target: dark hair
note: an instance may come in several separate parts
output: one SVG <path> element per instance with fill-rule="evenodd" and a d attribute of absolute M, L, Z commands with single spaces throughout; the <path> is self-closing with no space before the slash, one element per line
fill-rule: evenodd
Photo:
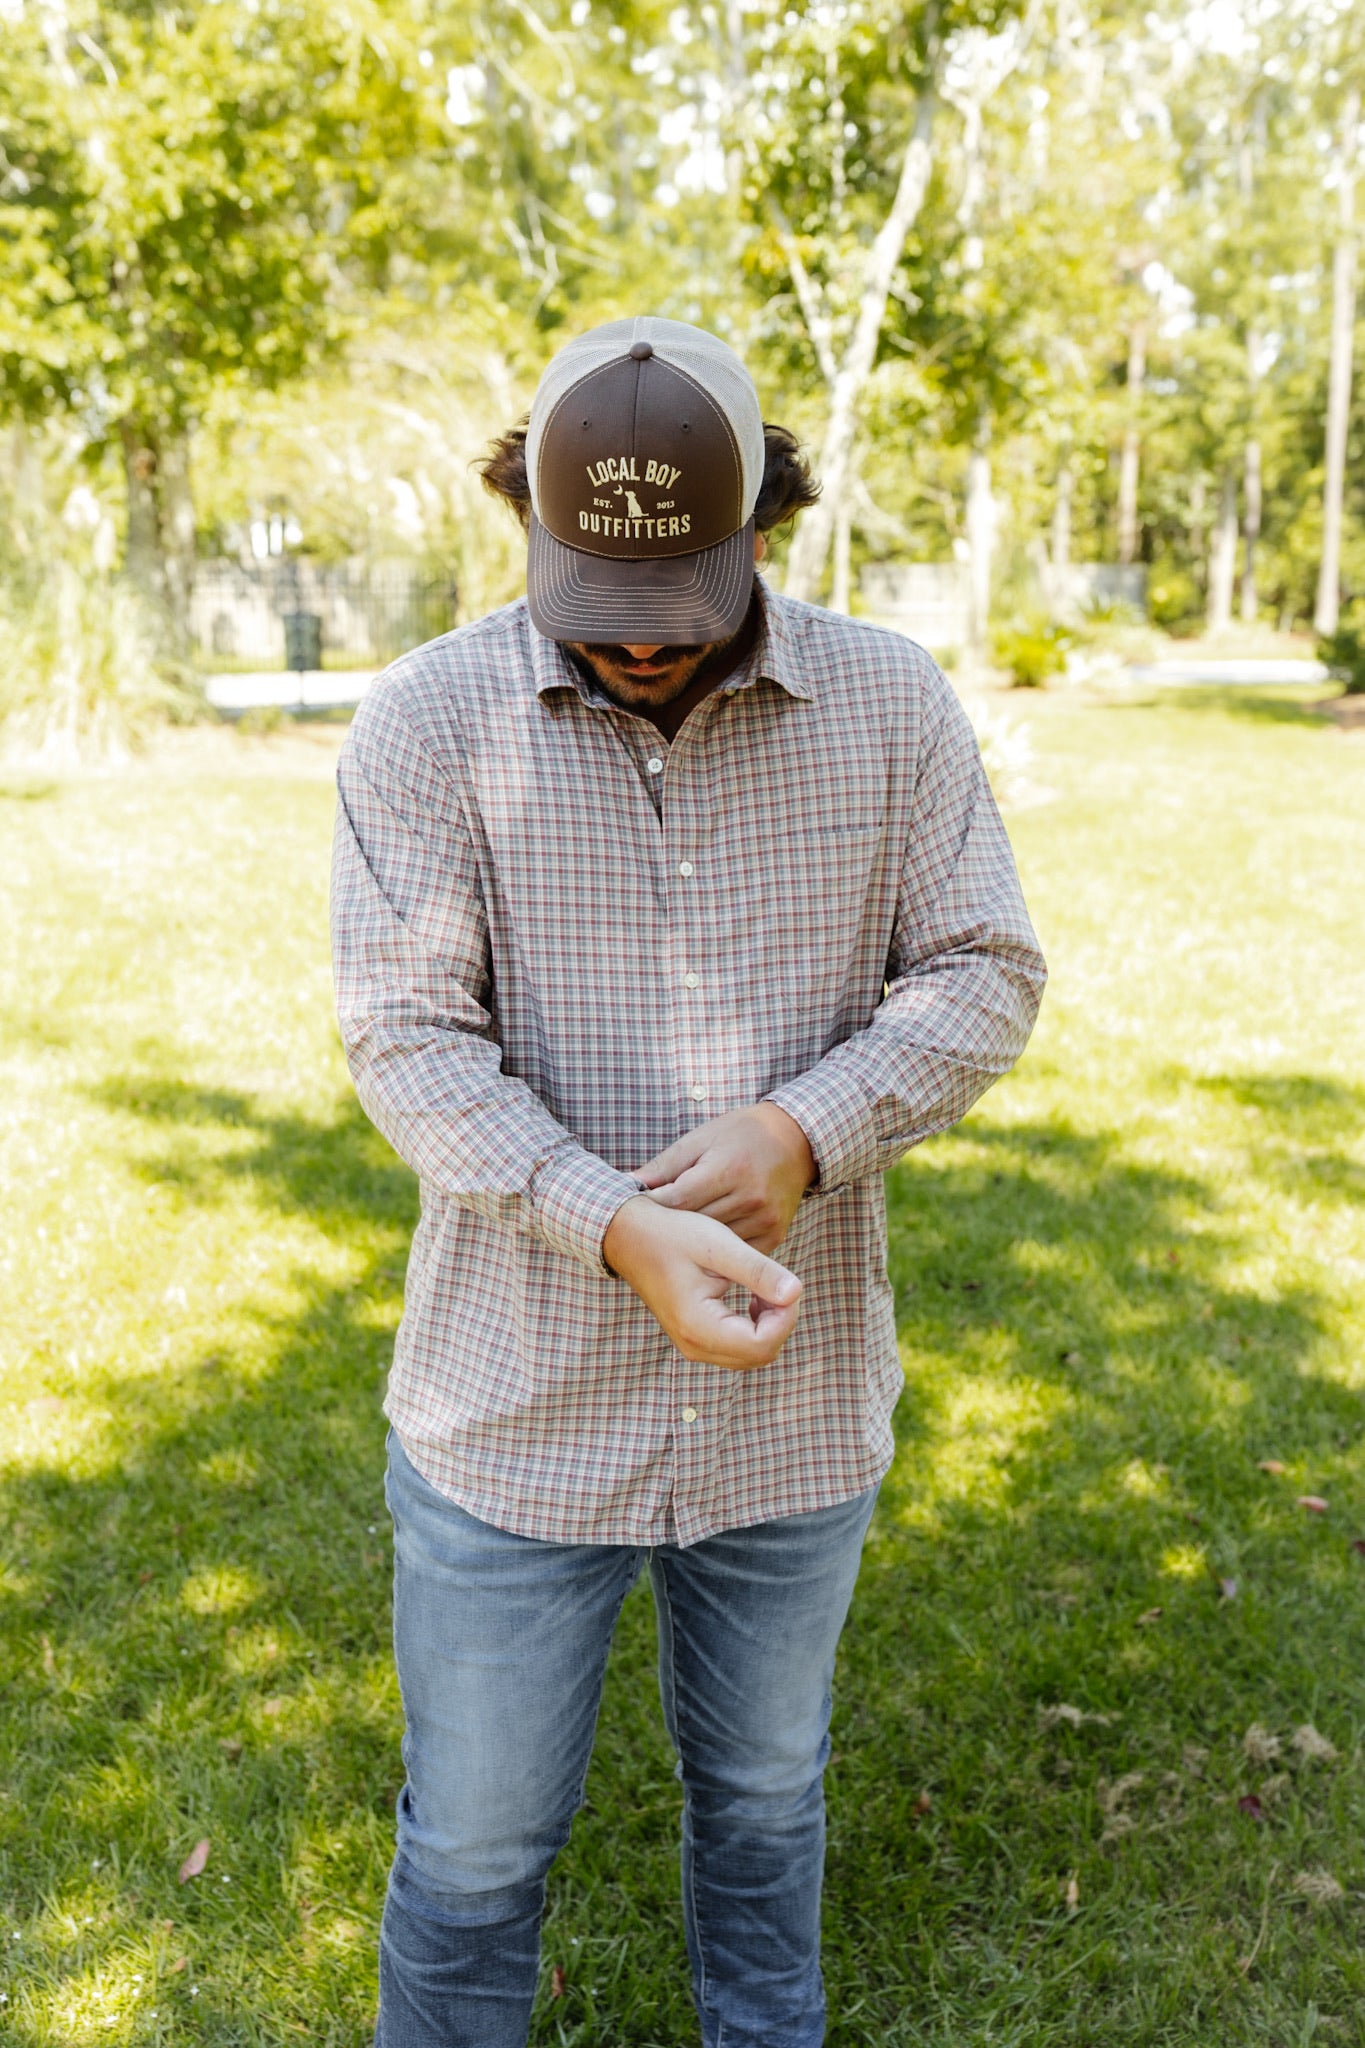
<path fill-rule="evenodd" d="M 756 529 L 765 533 L 793 519 L 798 512 L 815 503 L 821 492 L 796 436 L 783 426 L 764 422 L 765 459 L 763 477 L 753 512 Z M 524 528 L 530 521 L 530 490 L 525 457 L 527 425 L 525 420 L 494 440 L 490 453 L 477 465 L 485 487 L 511 507 Z"/>

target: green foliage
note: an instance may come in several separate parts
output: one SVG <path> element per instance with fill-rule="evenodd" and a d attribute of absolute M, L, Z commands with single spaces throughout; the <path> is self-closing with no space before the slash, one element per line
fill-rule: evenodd
<path fill-rule="evenodd" d="M 1337 627 L 1332 634 L 1319 636 L 1316 653 L 1334 679 L 1342 683 L 1347 694 L 1365 694 L 1365 599 L 1355 598 L 1342 608 Z"/>
<path fill-rule="evenodd" d="M 160 724 L 186 722 L 204 714 L 203 700 L 166 670 L 158 623 L 136 591 L 58 558 L 28 597 L 12 592 L 7 608 L 0 607 L 0 747 L 53 767 L 120 756 L 144 741 Z"/>
<path fill-rule="evenodd" d="M 1168 554 L 1153 564 L 1149 574 L 1147 589 L 1149 610 L 1153 623 L 1173 632 L 1189 631 L 1198 627 L 1204 616 L 1204 596 L 1191 567 Z"/>
<path fill-rule="evenodd" d="M 913 1152 L 888 1178 L 891 1272 L 908 1387 L 835 1683 L 825 1941 L 832 2038 L 843 2048 L 1249 2048 L 1350 2039 L 1365 1990 L 1358 1901 L 1365 1886 L 1364 1680 L 1349 1646 L 1358 1624 L 1365 1487 L 1361 1434 L 1365 1016 L 1358 999 L 1361 763 L 1291 702 L 1262 691 L 1103 707 L 1014 695 L 1054 801 L 1017 812 L 1010 828 L 1055 979 L 1026 1060 L 959 1128 Z M 5 2048 L 204 2042 L 210 2048 L 359 2047 L 373 2029 L 376 1935 L 401 1770 L 379 1412 L 417 1189 L 354 1104 L 332 1025 L 325 931 L 333 752 L 317 732 L 247 740 L 220 729 L 112 774 L 0 784 L 6 1019 L 0 1383 L 0 1980 Z M 585 1808 L 552 1878 L 535 2048 L 682 2048 L 693 2042 L 677 1893 L 678 1791 L 658 1709 L 649 1600 L 636 1593 L 621 1616 Z M 206 1835 L 208 1869 L 182 1887 L 175 1872 Z M 1341 1754 L 1315 1758 L 1294 1742 L 1310 1722 Z"/>
<path fill-rule="evenodd" d="M 1068 650 L 1074 641 L 1074 635 L 1067 627 L 1040 612 L 1022 615 L 992 630 L 991 645 L 994 662 L 1006 669 L 1016 687 L 1042 687 L 1053 676 L 1064 671 Z"/>
<path fill-rule="evenodd" d="M 285 501 L 321 551 L 403 549 L 457 556 L 473 606 L 516 581 L 496 510 L 467 487 L 470 456 L 522 410 L 545 356 L 564 333 L 645 306 L 730 333 L 756 367 L 766 409 L 815 439 L 828 409 L 828 369 L 854 332 L 869 251 L 888 212 L 920 96 L 938 78 L 929 188 L 895 273 L 861 418 L 852 556 L 941 559 L 962 535 L 966 450 L 986 436 L 1003 529 L 1022 546 L 1045 532 L 1067 477 L 1074 560 L 1114 559 L 1119 443 L 1139 435 L 1142 554 L 1170 575 L 1160 617 L 1190 626 L 1222 475 L 1242 476 L 1249 437 L 1259 445 L 1264 483 L 1258 595 L 1263 613 L 1302 618 L 1316 582 L 1333 204 L 1326 147 L 1354 61 L 1350 10 L 1242 11 L 1231 41 L 1200 14 L 1049 14 L 997 0 L 904 10 L 881 0 L 543 2 L 216 0 L 177 10 L 111 0 L 15 3 L 6 18 L 0 111 L 0 409 L 71 420 L 92 455 L 111 447 L 128 473 L 130 566 L 159 597 L 182 591 L 194 517 L 183 500 L 191 440 L 200 536 L 236 548 L 246 521 Z M 1359 401 L 1349 461 L 1344 585 L 1365 555 L 1365 446 Z M 1145 335 L 1146 383 L 1140 398 L 1127 387 L 1129 344 Z"/>
<path fill-rule="evenodd" d="M 0 75 L 0 132 L 9 169 L 0 224 L 0 283 L 10 311 L 0 339 L 0 390 L 31 415 L 65 406 L 83 415 L 95 436 L 132 417 L 173 429 L 197 415 L 217 381 L 274 383 L 297 374 L 335 335 L 341 310 L 331 286 L 341 264 L 382 280 L 402 243 L 417 161 L 438 149 L 429 93 L 416 92 L 418 18 L 393 0 L 340 11 L 307 0 L 260 10 L 224 0 L 177 12 L 81 0 L 61 17 L 25 8 L 7 26 L 7 63 Z"/>

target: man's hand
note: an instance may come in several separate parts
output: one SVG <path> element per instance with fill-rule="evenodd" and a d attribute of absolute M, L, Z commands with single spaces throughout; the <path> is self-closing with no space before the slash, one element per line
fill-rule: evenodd
<path fill-rule="evenodd" d="M 705 1217 L 667 1212 L 651 1195 L 630 1198 L 613 1216 L 601 1245 L 606 1262 L 641 1298 L 672 1343 L 688 1359 L 743 1371 L 770 1363 L 795 1328 L 801 1284 L 797 1277 L 741 1240 L 724 1225 Z M 736 1282 L 751 1290 L 747 1314 L 725 1309 L 724 1294 Z"/>
<path fill-rule="evenodd" d="M 739 1237 L 764 1253 L 772 1253 L 784 1238 L 805 1191 L 817 1176 L 817 1164 L 801 1126 L 774 1103 L 761 1101 L 754 1106 L 704 1122 L 637 1170 L 653 1201 L 665 1207 L 697 1212 L 727 1225 Z"/>

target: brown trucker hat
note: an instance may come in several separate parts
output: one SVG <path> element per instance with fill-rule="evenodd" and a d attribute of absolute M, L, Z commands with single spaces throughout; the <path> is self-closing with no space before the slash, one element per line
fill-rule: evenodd
<path fill-rule="evenodd" d="M 548 365 L 533 400 L 525 446 L 532 506 L 526 586 L 532 623 L 547 638 L 577 642 L 694 645 L 725 639 L 740 629 L 754 584 L 753 512 L 764 472 L 764 435 L 757 393 L 748 372 L 730 346 L 705 330 L 651 315 L 600 325 L 567 345 Z"/>

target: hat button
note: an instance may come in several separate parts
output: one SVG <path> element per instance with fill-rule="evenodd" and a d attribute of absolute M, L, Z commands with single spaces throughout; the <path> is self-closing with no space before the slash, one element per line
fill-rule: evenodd
<path fill-rule="evenodd" d="M 651 357 L 653 353 L 652 343 L 642 340 L 632 344 L 629 353 L 631 359 L 638 361 L 643 361 Z"/>

